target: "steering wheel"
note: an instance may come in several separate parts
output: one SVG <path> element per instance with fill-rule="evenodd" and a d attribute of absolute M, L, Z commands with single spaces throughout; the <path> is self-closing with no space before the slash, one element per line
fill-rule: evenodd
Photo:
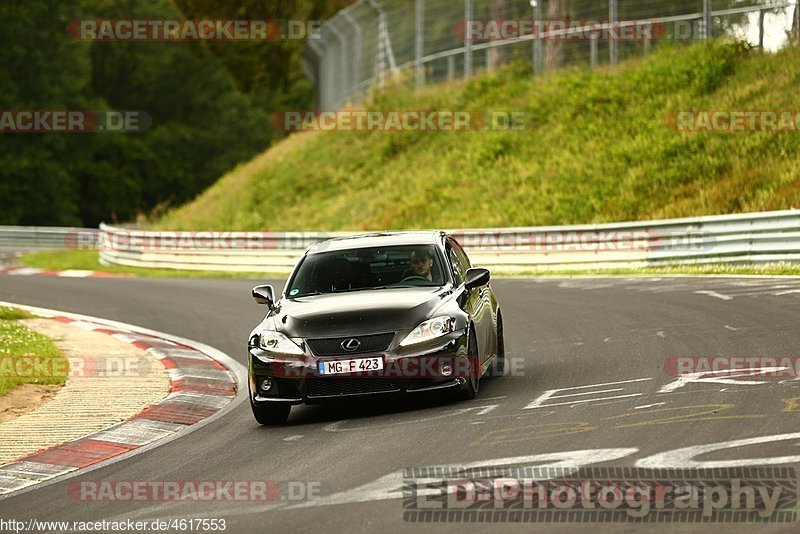
<path fill-rule="evenodd" d="M 407 277 L 400 281 L 400 283 L 403 283 L 408 281 L 419 280 L 426 282 L 430 281 L 426 278 L 421 276 L 413 275 Z"/>

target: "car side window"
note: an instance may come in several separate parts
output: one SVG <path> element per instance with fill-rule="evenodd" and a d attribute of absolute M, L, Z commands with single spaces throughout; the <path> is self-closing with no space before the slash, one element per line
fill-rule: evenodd
<path fill-rule="evenodd" d="M 450 240 L 452 247 L 456 254 L 459 258 L 464 269 L 468 269 L 472 267 L 470 260 L 461 246 L 455 239 Z"/>
<path fill-rule="evenodd" d="M 452 267 L 452 271 L 456 287 L 465 282 L 466 270 L 461 260 L 450 243 L 448 242 L 447 250 L 449 261 Z"/>

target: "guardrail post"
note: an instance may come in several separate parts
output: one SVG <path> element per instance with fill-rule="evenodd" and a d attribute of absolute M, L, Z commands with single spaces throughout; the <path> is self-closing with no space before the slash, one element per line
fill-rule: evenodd
<path fill-rule="evenodd" d="M 611 27 L 609 42 L 609 60 L 612 65 L 617 64 L 618 60 L 618 40 L 616 36 L 618 17 L 618 0 L 609 0 L 609 23 Z"/>
<path fill-rule="evenodd" d="M 465 35 L 464 70 L 464 77 L 469 79 L 472 75 L 473 67 L 473 59 L 471 38 L 467 31 Z M 465 20 L 465 28 L 468 28 L 473 16 L 473 7 L 472 0 L 465 0 L 464 16 Z"/>
<path fill-rule="evenodd" d="M 424 22 L 425 0 L 416 0 L 415 19 L 415 84 L 419 87 L 425 83 L 425 74 L 424 65 L 422 59 L 424 52 Z"/>
<path fill-rule="evenodd" d="M 455 58 L 452 54 L 447 57 L 447 77 L 448 81 L 453 80 L 455 75 Z"/>
<path fill-rule="evenodd" d="M 598 41 L 599 37 L 594 34 L 590 36 L 590 56 L 591 66 L 594 67 L 598 65 L 599 59 L 599 50 Z"/>
<path fill-rule="evenodd" d="M 707 40 L 713 37 L 712 20 L 712 4 L 711 0 L 703 0 L 703 16 L 702 31 L 703 39 Z"/>

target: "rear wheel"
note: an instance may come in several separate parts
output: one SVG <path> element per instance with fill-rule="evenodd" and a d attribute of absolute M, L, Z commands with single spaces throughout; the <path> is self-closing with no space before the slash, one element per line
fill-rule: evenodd
<path fill-rule="evenodd" d="M 262 425 L 279 425 L 286 422 L 290 413 L 291 405 L 280 403 L 264 405 L 255 405 L 251 400 L 251 406 L 253 414 L 258 423 Z"/>
<path fill-rule="evenodd" d="M 474 334 L 470 334 L 468 349 L 468 365 L 466 381 L 461 390 L 459 395 L 462 400 L 467 400 L 475 398 L 478 392 L 480 384 L 480 359 Z"/>

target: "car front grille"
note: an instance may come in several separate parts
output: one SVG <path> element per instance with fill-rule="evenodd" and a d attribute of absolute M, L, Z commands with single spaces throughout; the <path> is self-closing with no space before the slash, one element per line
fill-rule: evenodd
<path fill-rule="evenodd" d="M 341 337 L 337 338 L 330 338 L 308 339 L 307 342 L 313 353 L 318 356 L 344 356 L 350 354 L 359 354 L 381 352 L 387 350 L 394 337 L 394 333 L 386 333 L 373 335 Z M 350 339 L 356 339 L 361 343 L 357 350 L 349 351 L 343 349 L 342 343 Z"/>
<path fill-rule="evenodd" d="M 400 388 L 396 381 L 387 378 L 377 377 L 329 377 L 325 378 L 319 378 L 309 379 L 307 383 L 307 396 L 312 397 L 338 396 L 342 395 L 392 392 L 399 391 Z"/>

